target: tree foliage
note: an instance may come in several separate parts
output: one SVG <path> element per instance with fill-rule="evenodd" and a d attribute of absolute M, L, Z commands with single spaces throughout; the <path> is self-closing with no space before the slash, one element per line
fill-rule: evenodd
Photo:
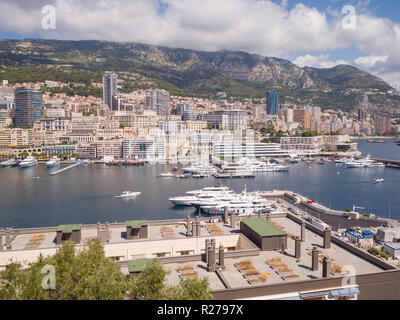
<path fill-rule="evenodd" d="M 19 263 L 13 262 L 7 265 L 4 271 L 0 273 L 0 300 L 120 300 L 125 299 L 148 300 L 185 300 L 212 299 L 209 287 L 208 279 L 198 280 L 199 279 L 182 281 L 178 286 L 169 286 L 165 283 L 165 279 L 169 272 L 165 270 L 161 262 L 155 258 L 148 264 L 140 274 L 128 277 L 122 273 L 119 264 L 105 256 L 104 247 L 98 239 L 91 239 L 86 248 L 75 248 L 74 242 L 67 242 L 52 256 L 45 257 L 40 255 L 38 259 L 25 268 Z M 42 283 L 46 273 L 42 273 L 44 266 L 53 266 L 55 273 L 55 289 L 44 289 Z"/>

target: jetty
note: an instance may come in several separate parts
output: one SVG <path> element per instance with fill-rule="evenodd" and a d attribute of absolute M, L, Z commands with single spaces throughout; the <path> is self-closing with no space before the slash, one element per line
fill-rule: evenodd
<path fill-rule="evenodd" d="M 62 169 L 58 170 L 54 172 L 50 173 L 50 175 L 56 175 L 63 172 L 73 168 L 81 164 L 82 163 L 75 163 L 71 165 Z"/>

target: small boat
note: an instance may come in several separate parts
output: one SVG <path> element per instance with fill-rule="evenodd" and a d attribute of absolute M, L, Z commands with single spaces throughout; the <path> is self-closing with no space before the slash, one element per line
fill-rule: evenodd
<path fill-rule="evenodd" d="M 173 173 L 162 173 L 161 172 L 160 177 L 169 177 L 167 178 L 171 177 L 175 177 Z"/>
<path fill-rule="evenodd" d="M 141 192 L 140 192 L 125 191 L 118 197 L 135 197 L 141 194 Z"/>
<path fill-rule="evenodd" d="M 381 183 L 385 180 L 382 178 L 375 178 L 374 181 L 374 183 Z"/>

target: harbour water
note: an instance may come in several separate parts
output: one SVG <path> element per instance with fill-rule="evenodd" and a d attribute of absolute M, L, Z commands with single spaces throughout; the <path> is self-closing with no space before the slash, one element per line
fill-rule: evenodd
<path fill-rule="evenodd" d="M 363 213 L 373 213 L 382 217 L 390 216 L 394 219 L 400 219 L 400 193 L 398 187 L 400 179 L 400 170 L 387 168 L 355 169 L 348 169 L 334 163 L 328 163 L 321 165 L 304 162 L 292 165 L 289 172 L 257 174 L 255 179 L 216 179 L 212 178 L 194 179 L 161 178 L 156 176 L 172 168 L 168 165 L 150 165 L 142 167 L 108 167 L 103 165 L 79 166 L 54 176 L 49 174 L 59 168 L 49 169 L 42 165 L 25 169 L 15 168 L 0 168 L 0 225 L 17 228 L 26 227 L 52 226 L 71 223 L 122 222 L 127 220 L 140 219 L 158 220 L 180 218 L 195 214 L 194 208 L 176 208 L 169 202 L 168 198 L 184 194 L 186 191 L 214 185 L 219 182 L 239 192 L 246 186 L 248 191 L 282 189 L 289 189 L 306 196 L 334 209 L 344 210 L 353 206 L 364 207 Z M 387 149 L 394 147 L 399 148 L 392 141 L 384 144 L 369 143 L 362 140 L 360 144 L 360 151 L 377 156 L 383 156 L 390 153 Z M 136 198 L 123 198 L 117 197 L 125 190 L 143 192 Z M 385 178 L 384 183 L 372 183 L 375 177 Z M 378 147 L 383 149 L 382 154 L 374 154 L 373 150 Z M 400 153 L 392 155 L 400 159 Z"/>

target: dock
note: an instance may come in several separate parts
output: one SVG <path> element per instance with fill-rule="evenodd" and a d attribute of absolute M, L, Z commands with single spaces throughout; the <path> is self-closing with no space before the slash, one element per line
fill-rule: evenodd
<path fill-rule="evenodd" d="M 49 174 L 52 175 L 56 175 L 63 172 L 73 168 L 81 164 L 82 163 L 77 163 L 73 164 L 69 166 L 64 168 L 51 173 Z"/>
<path fill-rule="evenodd" d="M 255 174 L 253 173 L 220 173 L 216 172 L 212 174 L 214 178 L 224 179 L 229 178 L 255 178 Z"/>

